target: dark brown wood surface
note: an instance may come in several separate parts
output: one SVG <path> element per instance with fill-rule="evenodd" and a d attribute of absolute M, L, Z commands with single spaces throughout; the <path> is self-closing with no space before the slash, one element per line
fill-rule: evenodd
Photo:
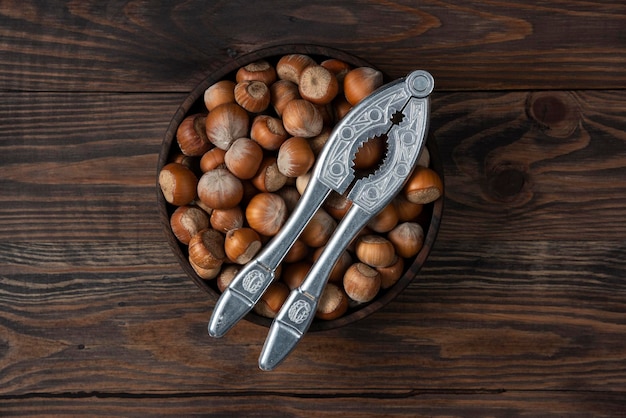
<path fill-rule="evenodd" d="M 549 1 L 545 2 L 374 2 L 283 2 L 3 1 L 0 10 L 0 415 L 154 416 L 158 415 L 331 416 L 399 415 L 418 416 L 623 416 L 626 404 L 626 7 L 622 2 Z M 438 145 L 445 170 L 446 196 L 442 227 L 426 266 L 401 296 L 377 313 L 349 327 L 307 335 L 294 353 L 275 372 L 262 372 L 255 367 L 267 329 L 243 322 L 222 339 L 210 339 L 205 330 L 214 302 L 185 276 L 163 237 L 156 206 L 156 164 L 163 136 L 171 119 L 190 90 L 213 71 L 259 48 L 304 42 L 337 48 L 358 56 L 396 77 L 419 67 L 436 76 L 430 134 Z"/>

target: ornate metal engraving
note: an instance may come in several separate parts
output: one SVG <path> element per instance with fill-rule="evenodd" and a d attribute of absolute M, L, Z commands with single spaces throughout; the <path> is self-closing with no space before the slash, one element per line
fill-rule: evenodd
<path fill-rule="evenodd" d="M 296 324 L 300 324 L 304 322 L 310 315 L 312 310 L 311 304 L 305 300 L 301 299 L 297 299 L 291 306 L 288 311 L 288 316 L 289 320 Z"/>
<path fill-rule="evenodd" d="M 358 181 L 349 193 L 348 198 L 365 210 L 371 213 L 376 213 L 382 209 L 381 202 L 387 202 L 396 194 L 412 170 L 419 154 L 424 138 L 423 132 L 425 123 L 423 115 L 426 104 L 425 100 L 412 98 L 403 110 L 404 117 L 402 122 L 390 130 L 387 143 L 388 149 L 387 154 L 380 168 L 373 174 Z"/>
<path fill-rule="evenodd" d="M 251 294 L 255 294 L 263 287 L 264 281 L 264 276 L 257 270 L 250 270 L 244 277 L 242 281 L 242 286 L 244 290 Z"/>
<path fill-rule="evenodd" d="M 391 118 L 397 111 L 401 111 L 410 96 L 407 90 L 403 88 L 391 88 L 382 90 L 366 98 L 358 105 L 363 111 L 349 114 L 335 129 L 336 140 L 329 144 L 324 151 L 323 163 L 317 171 L 321 182 L 342 194 L 354 179 L 353 161 L 360 147 L 368 140 L 377 136 L 386 134 L 390 124 Z"/>

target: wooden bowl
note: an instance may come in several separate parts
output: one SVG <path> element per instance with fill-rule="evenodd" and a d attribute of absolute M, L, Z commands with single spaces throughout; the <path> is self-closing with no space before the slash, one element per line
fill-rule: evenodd
<path fill-rule="evenodd" d="M 355 67 L 371 65 L 359 58 L 338 50 L 320 46 L 296 44 L 297 45 L 283 45 L 260 50 L 234 58 L 219 71 L 212 73 L 197 86 L 184 101 L 174 115 L 165 134 L 158 159 L 157 176 L 163 166 L 168 163 L 172 154 L 178 150 L 175 134 L 178 126 L 187 115 L 205 111 L 203 99 L 204 91 L 214 83 L 225 78 L 234 79 L 234 74 L 238 68 L 260 59 L 264 59 L 275 63 L 281 56 L 292 53 L 300 53 L 309 55 L 319 61 L 326 58 L 339 58 Z M 395 285 L 385 290 L 381 290 L 377 297 L 369 303 L 351 309 L 342 317 L 332 320 L 321 320 L 316 318 L 310 327 L 310 331 L 326 330 L 344 326 L 364 318 L 386 305 L 405 289 L 409 283 L 415 279 L 430 253 L 439 229 L 443 208 L 443 197 L 425 206 L 420 218 L 420 223 L 424 230 L 425 237 L 423 247 L 410 264 L 405 262 L 405 272 Z M 184 271 L 198 287 L 217 300 L 221 292 L 217 289 L 216 280 L 204 280 L 198 276 L 188 261 L 187 246 L 180 243 L 171 230 L 169 220 L 175 208 L 166 201 L 162 193 L 157 180 L 157 199 L 160 219 L 168 243 Z M 432 138 L 427 138 L 427 145 L 431 157 L 430 168 L 437 172 L 443 181 L 443 170 L 436 145 Z M 245 319 L 268 328 L 273 320 L 259 315 L 251 311 Z"/>

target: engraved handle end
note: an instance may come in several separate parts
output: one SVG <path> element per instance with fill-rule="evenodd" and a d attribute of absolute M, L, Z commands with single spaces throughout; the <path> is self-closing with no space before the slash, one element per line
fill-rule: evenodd
<path fill-rule="evenodd" d="M 210 336 L 218 338 L 224 335 L 241 319 L 251 310 L 253 305 L 247 300 L 240 295 L 229 289 L 226 290 L 216 305 L 208 326 L 208 332 Z"/>
<path fill-rule="evenodd" d="M 273 369 L 281 363 L 294 349 L 299 340 L 302 338 L 312 322 L 317 308 L 317 299 L 312 298 L 304 293 L 299 288 L 293 290 L 273 322 L 259 358 L 259 367 L 263 370 L 269 371 Z"/>
<path fill-rule="evenodd" d="M 270 271 L 257 261 L 253 261 L 244 267 L 221 296 L 216 304 L 215 308 L 210 320 L 208 328 L 209 335 L 215 337 L 221 337 L 250 311 L 261 297 L 274 278 L 274 271 Z"/>
<path fill-rule="evenodd" d="M 266 371 L 271 371 L 276 367 L 291 353 L 302 336 L 299 332 L 283 323 L 275 321 L 272 325 L 261 354 L 259 358 L 259 369 Z"/>

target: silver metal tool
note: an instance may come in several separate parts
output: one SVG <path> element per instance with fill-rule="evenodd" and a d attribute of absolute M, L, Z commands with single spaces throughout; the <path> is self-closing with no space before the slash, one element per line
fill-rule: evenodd
<path fill-rule="evenodd" d="M 318 158 L 308 185 L 296 208 L 281 230 L 259 254 L 241 270 L 217 302 L 209 324 L 209 335 L 221 337 L 253 308 L 274 278 L 274 272 L 312 217 L 321 206 L 332 190 L 342 194 L 350 188 L 347 198 L 352 201 L 351 208 L 339 224 L 318 260 L 311 269 L 302 285 L 291 293 L 272 325 L 259 360 L 259 367 L 264 370 L 272 370 L 290 353 L 309 327 L 315 315 L 319 298 L 326 284 L 328 276 L 337 259 L 358 232 L 381 210 L 390 202 L 407 180 L 424 146 L 429 116 L 429 96 L 434 87 L 434 79 L 428 72 L 418 70 L 377 90 L 352 109 L 334 129 Z M 387 138 L 387 153 L 380 167 L 371 175 L 355 180 L 356 175 L 353 169 L 353 160 L 362 144 L 378 135 Z"/>

